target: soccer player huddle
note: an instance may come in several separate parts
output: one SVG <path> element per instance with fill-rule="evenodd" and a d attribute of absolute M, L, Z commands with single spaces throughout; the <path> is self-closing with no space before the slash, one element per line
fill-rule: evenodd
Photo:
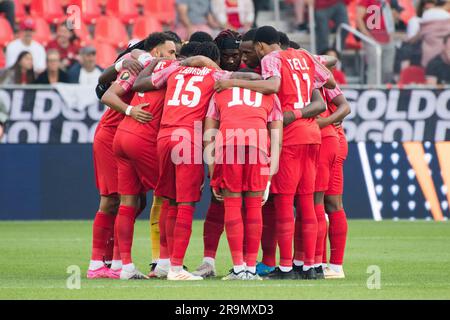
<path fill-rule="evenodd" d="M 95 175 L 100 197 L 99 209 L 94 219 L 92 253 L 87 278 L 197 280 L 216 276 L 215 261 L 220 237 L 225 230 L 233 266 L 223 280 L 263 280 L 344 278 L 343 261 L 347 232 L 347 222 L 342 202 L 343 184 L 343 164 L 349 152 L 341 121 L 350 113 L 349 105 L 330 72 L 338 61 L 331 56 L 314 56 L 288 39 L 286 35 L 269 26 L 264 26 L 241 35 L 231 30 L 222 31 L 215 39 L 201 32 L 192 35 L 189 42 L 183 44 L 174 32 L 152 33 L 144 40 L 128 48 L 100 77 L 96 93 L 108 107 L 98 125 L 93 144 Z M 152 261 L 149 275 L 145 275 L 136 268 L 131 255 L 135 220 L 146 206 L 146 193 L 152 189 L 154 195 L 150 218 L 150 231 L 152 243 Z M 204 191 L 205 179 L 210 179 L 211 199 L 203 228 L 204 257 L 199 267 L 191 273 L 183 264 L 191 235 L 195 206 Z M 329 261 L 327 255 L 327 234 L 331 247 Z M 257 261 L 260 246 L 262 250 L 262 260 Z M 276 260 L 277 247 L 279 251 L 278 264 Z M 205 164 L 209 172 L 205 178 Z"/>

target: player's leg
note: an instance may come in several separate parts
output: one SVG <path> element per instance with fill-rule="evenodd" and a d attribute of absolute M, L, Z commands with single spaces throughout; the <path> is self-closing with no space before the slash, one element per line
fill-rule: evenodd
<path fill-rule="evenodd" d="M 324 201 L 324 191 L 314 192 L 314 207 L 316 215 L 317 221 L 317 235 L 315 257 L 314 266 L 316 273 L 317 279 L 323 279 L 324 277 L 323 269 L 322 265 L 323 253 L 325 242 L 327 230 L 327 224 L 325 216 Z"/>
<path fill-rule="evenodd" d="M 264 276 L 271 272 L 275 269 L 276 263 L 276 251 L 277 245 L 275 229 L 276 221 L 276 215 L 275 208 L 272 195 L 270 195 L 268 200 L 262 208 L 263 227 L 262 234 L 261 242 L 262 252 L 262 261 L 257 264 L 257 272 L 259 276 Z"/>
<path fill-rule="evenodd" d="M 242 214 L 242 194 L 239 192 L 232 192 L 227 189 L 223 190 L 225 212 L 225 216 L 224 218 L 226 235 L 232 257 L 233 267 L 232 271 L 222 279 L 225 280 L 246 280 L 246 270 L 244 262 L 244 255 L 243 251 L 244 243 L 244 226 Z"/>
<path fill-rule="evenodd" d="M 202 276 L 203 278 L 216 276 L 215 261 L 216 254 L 220 238 L 224 230 L 224 205 L 220 202 L 211 194 L 211 199 L 204 223 L 203 233 L 204 253 L 202 264 L 192 273 L 195 275 Z"/>
<path fill-rule="evenodd" d="M 150 216 L 149 223 L 151 243 L 152 256 L 151 267 L 151 271 L 153 271 L 160 256 L 160 231 L 159 222 L 161 214 L 163 202 L 163 197 L 154 196 L 152 206 L 150 212 Z"/>

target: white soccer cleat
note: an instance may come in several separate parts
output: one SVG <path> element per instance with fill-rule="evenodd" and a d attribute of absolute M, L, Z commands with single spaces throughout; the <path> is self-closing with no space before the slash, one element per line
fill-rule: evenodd
<path fill-rule="evenodd" d="M 159 264 L 157 264 L 155 268 L 149 275 L 149 277 L 153 278 L 157 278 L 164 279 L 167 277 L 169 271 L 170 265 L 162 266 Z"/>
<path fill-rule="evenodd" d="M 193 281 L 202 280 L 204 279 L 200 276 L 193 275 L 193 274 L 183 269 L 180 270 L 182 271 L 175 272 L 170 269 L 167 275 L 167 280 L 176 281 Z"/>
<path fill-rule="evenodd" d="M 254 273 L 251 272 L 247 270 L 246 273 L 246 280 L 250 280 L 248 281 L 254 280 L 259 281 L 263 280 L 263 278 L 259 276 L 256 272 Z"/>
<path fill-rule="evenodd" d="M 121 270 L 120 275 L 120 279 L 123 280 L 145 280 L 150 278 L 141 272 L 136 268 L 132 271 L 126 271 L 123 269 Z"/>
<path fill-rule="evenodd" d="M 245 270 L 243 270 L 237 273 L 235 273 L 233 269 L 232 269 L 228 275 L 222 278 L 222 280 L 227 280 L 225 281 L 232 280 L 247 280 L 247 274 Z"/>
<path fill-rule="evenodd" d="M 196 276 L 201 276 L 202 278 L 215 277 L 216 275 L 216 271 L 214 266 L 207 262 L 203 262 L 192 274 Z"/>
<path fill-rule="evenodd" d="M 328 267 L 327 266 L 324 270 L 324 275 L 325 279 L 343 279 L 345 278 L 345 274 L 343 270 L 339 271 L 341 272 L 336 272 L 336 271 Z"/>

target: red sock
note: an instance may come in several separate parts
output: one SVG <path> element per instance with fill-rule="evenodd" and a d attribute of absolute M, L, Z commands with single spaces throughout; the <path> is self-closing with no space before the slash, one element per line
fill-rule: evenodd
<path fill-rule="evenodd" d="M 166 223 L 168 212 L 169 205 L 169 201 L 165 200 L 162 203 L 160 214 L 159 222 L 160 236 L 160 259 L 168 259 L 171 257 L 170 256 L 167 245 L 166 230 Z"/>
<path fill-rule="evenodd" d="M 251 267 L 255 266 L 262 234 L 262 205 L 261 207 L 262 197 L 260 196 L 258 197 L 245 197 L 245 203 L 246 215 L 244 220 L 245 222 L 246 249 L 245 260 L 246 264 Z"/>
<path fill-rule="evenodd" d="M 103 261 L 104 257 L 106 254 L 107 243 L 110 236 L 113 231 L 115 215 L 108 214 L 98 211 L 94 219 L 93 228 L 92 253 L 91 260 Z"/>
<path fill-rule="evenodd" d="M 322 261 L 323 264 L 327 264 L 328 263 L 327 254 L 327 247 L 328 229 L 328 225 L 326 225 L 326 229 L 324 241 L 324 245 Z"/>
<path fill-rule="evenodd" d="M 263 224 L 261 244 L 262 250 L 262 262 L 266 265 L 272 267 L 276 267 L 276 249 L 277 245 L 275 229 L 276 221 L 275 217 L 276 213 L 274 204 L 272 200 L 268 200 L 262 208 L 262 212 Z"/>
<path fill-rule="evenodd" d="M 175 206 L 169 205 L 169 206 L 166 218 L 165 227 L 167 245 L 168 253 L 169 251 L 169 256 L 171 256 L 173 251 L 174 231 L 175 226 L 177 217 L 177 206 Z"/>
<path fill-rule="evenodd" d="M 295 221 L 294 242 L 294 260 L 303 261 L 304 261 L 304 250 L 303 245 L 302 228 L 302 224 L 299 207 L 297 207 L 298 197 L 297 195 L 295 202 L 296 200 L 296 216 Z"/>
<path fill-rule="evenodd" d="M 317 236 L 317 232 L 318 228 L 316 214 L 314 209 L 314 205 L 313 194 L 309 194 L 305 195 L 301 195 L 296 198 L 297 218 L 296 224 L 300 223 L 301 225 L 297 225 L 297 230 L 301 229 L 301 235 L 296 237 L 297 241 L 302 241 L 296 245 L 297 250 L 304 252 L 304 257 L 302 260 L 306 266 L 310 266 L 314 265 L 315 255 Z M 300 260 L 299 257 L 295 257 L 296 260 Z"/>
<path fill-rule="evenodd" d="M 327 223 L 325 217 L 325 212 L 324 205 L 322 204 L 318 204 L 314 206 L 314 207 L 316 215 L 318 228 L 316 242 L 315 260 L 314 263 L 317 264 L 321 264 L 323 259 L 323 254 L 325 242 L 327 227 Z"/>
<path fill-rule="evenodd" d="M 287 195 L 276 194 L 274 197 L 274 203 L 276 210 L 276 231 L 277 240 L 280 252 L 280 266 L 288 267 L 292 267 L 292 246 L 294 234 L 294 228 L 295 224 L 294 220 L 293 203 L 293 196 Z"/>
<path fill-rule="evenodd" d="M 212 201 L 211 202 L 207 212 L 206 217 L 204 224 L 203 234 L 204 248 L 204 257 L 208 257 L 215 258 L 220 238 L 223 232 L 224 228 L 224 208 L 223 204 Z"/>
<path fill-rule="evenodd" d="M 106 246 L 106 250 L 104 258 L 104 261 L 112 261 L 113 257 L 114 243 L 114 229 L 115 219 L 116 215 L 114 215 L 114 222 L 108 236 L 108 238 Z"/>
<path fill-rule="evenodd" d="M 233 263 L 233 265 L 243 265 L 244 263 L 243 251 L 244 231 L 243 220 L 241 211 L 242 207 L 242 197 L 225 197 L 224 200 L 225 213 L 224 217 L 226 234 L 230 249 Z"/>
<path fill-rule="evenodd" d="M 113 256 L 113 260 L 121 260 L 119 244 L 118 238 L 119 240 L 118 233 L 118 217 L 116 216 L 114 228 L 114 239 Z"/>
<path fill-rule="evenodd" d="M 170 261 L 172 266 L 182 266 L 184 258 L 189 242 L 192 231 L 192 223 L 195 207 L 188 205 L 178 205 L 178 209 L 177 213 L 176 222 L 173 235 L 173 251 L 171 255 Z"/>
<path fill-rule="evenodd" d="M 117 220 L 117 231 L 120 253 L 121 258 L 123 264 L 127 264 L 132 263 L 131 254 L 131 250 L 133 239 L 134 229 L 134 225 L 136 214 L 136 208 L 128 206 L 120 205 Z"/>
<path fill-rule="evenodd" d="M 330 249 L 330 264 L 342 265 L 343 261 L 347 235 L 348 228 L 346 216 L 344 209 L 327 214 L 329 218 L 329 227 Z"/>
<path fill-rule="evenodd" d="M 244 229 L 243 246 L 243 256 L 244 262 L 247 261 L 247 256 L 248 250 L 247 243 L 247 237 L 245 229 L 245 222 L 247 218 L 247 212 L 245 207 L 243 207 L 241 211 L 242 215 L 242 220 L 244 225 Z"/>

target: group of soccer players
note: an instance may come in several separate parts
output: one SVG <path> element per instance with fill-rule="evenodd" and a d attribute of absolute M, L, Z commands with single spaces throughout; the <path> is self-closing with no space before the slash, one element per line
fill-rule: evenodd
<path fill-rule="evenodd" d="M 227 29 L 213 39 L 203 32 L 192 35 L 189 42 L 183 44 L 174 32 L 157 32 L 126 50 L 100 77 L 97 94 L 108 107 L 97 128 L 93 146 L 95 174 L 100 197 L 99 209 L 94 219 L 92 253 L 87 278 L 146 279 L 153 277 L 174 280 L 199 280 L 216 276 L 215 259 L 220 237 L 225 229 L 234 268 L 222 280 L 301 279 L 344 278 L 343 259 L 347 234 L 347 222 L 342 202 L 343 184 L 343 164 L 347 155 L 347 144 L 341 122 L 350 112 L 349 105 L 330 72 L 337 61 L 334 57 L 312 55 L 272 27 L 264 26 L 242 35 Z M 183 264 L 191 234 L 195 205 L 200 199 L 205 184 L 204 165 L 207 164 L 212 196 L 204 224 L 204 258 L 200 266 L 191 274 Z M 152 189 L 154 195 L 150 218 L 150 231 L 152 243 L 152 261 L 149 275 L 142 274 L 133 263 L 131 255 L 135 220 L 146 206 L 146 193 Z M 262 261 L 258 263 L 257 258 L 260 245 L 263 253 Z M 330 260 L 327 256 L 327 234 L 330 241 Z M 276 259 L 277 247 L 279 251 L 278 265 Z"/>

